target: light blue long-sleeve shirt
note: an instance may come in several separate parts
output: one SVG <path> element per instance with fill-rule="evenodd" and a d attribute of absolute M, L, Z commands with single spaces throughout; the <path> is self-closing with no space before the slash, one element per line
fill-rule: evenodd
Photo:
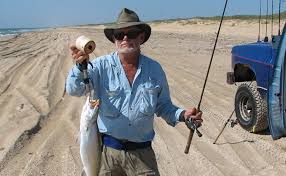
<path fill-rule="evenodd" d="M 89 64 L 88 71 L 89 78 L 93 86 L 95 94 L 95 98 L 99 98 L 100 100 L 98 123 L 99 131 L 119 139 L 124 139 L 135 142 L 140 142 L 151 141 L 154 137 L 155 134 L 153 126 L 154 118 L 154 114 L 164 119 L 169 124 L 173 126 L 178 122 L 180 114 L 183 110 L 173 105 L 171 101 L 168 84 L 165 73 L 159 63 L 143 55 L 140 55 L 138 68 L 132 85 L 130 85 L 120 61 L 117 51 L 108 55 L 102 56 L 93 60 L 92 62 L 93 68 Z M 83 81 L 83 74 L 76 65 L 70 70 L 67 80 L 66 89 L 69 94 L 73 96 L 84 96 L 85 88 Z"/>

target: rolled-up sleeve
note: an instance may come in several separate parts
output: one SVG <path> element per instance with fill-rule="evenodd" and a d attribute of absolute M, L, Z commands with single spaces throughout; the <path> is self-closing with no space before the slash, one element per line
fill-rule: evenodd
<path fill-rule="evenodd" d="M 163 70 L 161 70 L 160 78 L 161 82 L 161 89 L 158 96 L 158 102 L 156 108 L 156 115 L 163 118 L 169 125 L 173 126 L 177 125 L 176 124 L 179 120 L 180 115 L 183 110 L 183 109 L 176 107 L 178 106 L 173 105 L 171 100 L 170 95 L 168 83 L 166 77 L 166 76 Z"/>

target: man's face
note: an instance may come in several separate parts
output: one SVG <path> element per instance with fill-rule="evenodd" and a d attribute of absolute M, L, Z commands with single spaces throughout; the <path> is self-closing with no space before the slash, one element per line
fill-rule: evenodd
<path fill-rule="evenodd" d="M 140 48 L 140 44 L 144 41 L 145 35 L 144 37 L 144 32 L 140 29 L 136 27 L 126 27 L 128 28 L 123 28 L 114 30 L 113 35 L 117 51 L 120 53 L 126 54 L 134 52 L 139 50 Z"/>

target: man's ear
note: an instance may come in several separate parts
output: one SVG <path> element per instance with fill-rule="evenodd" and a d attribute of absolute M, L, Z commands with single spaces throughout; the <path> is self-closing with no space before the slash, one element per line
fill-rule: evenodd
<path fill-rule="evenodd" d="M 144 41 L 145 39 L 145 33 L 141 33 L 139 36 L 140 42 L 141 45 Z"/>

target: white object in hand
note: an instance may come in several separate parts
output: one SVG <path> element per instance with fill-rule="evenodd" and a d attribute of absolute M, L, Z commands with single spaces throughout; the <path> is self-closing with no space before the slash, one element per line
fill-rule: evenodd
<path fill-rule="evenodd" d="M 76 40 L 76 48 L 85 53 L 85 54 L 89 54 L 93 52 L 96 46 L 95 42 L 94 41 L 90 39 L 85 36 L 81 35 L 83 36 L 78 37 Z"/>
<path fill-rule="evenodd" d="M 80 154 L 82 162 L 84 168 L 83 168 L 87 176 L 97 176 L 99 172 L 101 159 L 101 136 L 99 132 L 97 124 L 98 110 L 98 106 L 95 106 L 93 109 L 89 101 L 89 97 L 87 97 L 87 100 L 82 110 L 80 124 Z"/>

